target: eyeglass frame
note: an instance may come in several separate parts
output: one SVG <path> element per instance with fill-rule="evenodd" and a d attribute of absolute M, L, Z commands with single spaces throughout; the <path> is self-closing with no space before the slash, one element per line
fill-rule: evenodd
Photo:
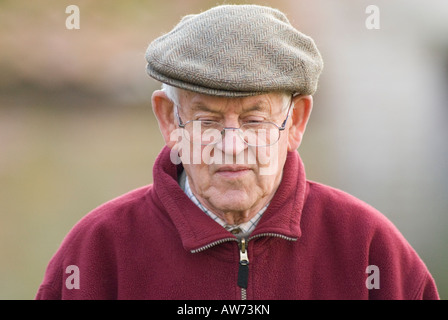
<path fill-rule="evenodd" d="M 263 121 L 258 123 L 269 123 L 274 125 L 278 128 L 279 132 L 278 138 L 275 142 L 268 145 L 252 145 L 243 139 L 238 135 L 245 144 L 249 146 L 256 147 L 266 147 L 271 146 L 277 143 L 280 139 L 280 133 L 286 129 L 286 124 L 288 119 L 289 119 L 291 107 L 293 104 L 293 98 L 300 94 L 296 93 L 292 93 L 286 117 L 281 126 L 279 126 L 275 123 L 270 121 Z M 197 121 L 203 122 L 203 120 L 190 120 L 184 123 L 180 117 L 178 110 L 180 106 L 178 104 L 174 104 L 175 108 L 175 114 L 178 122 L 178 126 L 184 130 L 187 124 L 192 122 Z M 241 127 L 237 128 L 237 127 L 224 127 L 220 132 L 222 142 L 222 140 L 226 130 L 237 130 L 242 133 Z M 206 146 L 213 145 L 219 143 L 219 141 L 207 144 Z M 220 122 L 214 121 L 208 121 L 213 122 L 219 123 Z"/>

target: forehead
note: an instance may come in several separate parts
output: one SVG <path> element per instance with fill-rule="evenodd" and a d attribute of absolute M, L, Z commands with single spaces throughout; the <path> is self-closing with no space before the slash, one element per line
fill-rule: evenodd
<path fill-rule="evenodd" d="M 198 111 L 209 111 L 222 113 L 231 112 L 239 112 L 256 111 L 270 113 L 274 113 L 280 111 L 286 102 L 287 95 L 284 93 L 278 93 L 276 92 L 253 96 L 232 98 L 227 97 L 213 96 L 196 93 L 183 90 L 179 90 L 179 101 L 182 106 L 193 112 Z"/>

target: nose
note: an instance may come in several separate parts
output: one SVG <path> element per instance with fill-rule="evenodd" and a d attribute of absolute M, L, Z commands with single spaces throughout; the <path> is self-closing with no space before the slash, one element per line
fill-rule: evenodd
<path fill-rule="evenodd" d="M 223 131 L 223 136 L 220 142 L 216 146 L 216 148 L 222 151 L 229 156 L 235 156 L 239 154 L 245 150 L 248 146 L 244 142 L 239 135 L 238 128 L 225 128 Z"/>

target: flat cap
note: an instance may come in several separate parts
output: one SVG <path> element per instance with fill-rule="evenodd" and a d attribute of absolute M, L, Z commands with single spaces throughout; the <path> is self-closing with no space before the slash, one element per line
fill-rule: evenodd
<path fill-rule="evenodd" d="M 148 46 L 145 56 L 147 63 L 147 73 L 156 80 L 183 89 L 209 95 L 236 97 L 248 96 L 277 91 L 283 91 L 308 95 L 314 94 L 323 65 L 321 56 L 313 40 L 294 28 L 283 13 L 276 9 L 257 5 L 221 5 L 198 14 L 185 16 L 172 30 L 156 39 Z"/>

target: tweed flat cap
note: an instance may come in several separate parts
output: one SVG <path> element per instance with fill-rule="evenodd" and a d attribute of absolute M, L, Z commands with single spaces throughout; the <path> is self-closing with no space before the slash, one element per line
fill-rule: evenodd
<path fill-rule="evenodd" d="M 154 40 L 148 47 L 145 55 L 147 62 L 147 73 L 156 80 L 179 88 L 210 95 L 233 97 L 250 96 L 276 91 L 283 91 L 311 95 L 316 91 L 319 76 L 323 66 L 322 58 L 313 40 L 294 28 L 283 13 L 276 9 L 257 5 L 221 5 L 198 14 L 185 16 L 171 31 Z"/>

